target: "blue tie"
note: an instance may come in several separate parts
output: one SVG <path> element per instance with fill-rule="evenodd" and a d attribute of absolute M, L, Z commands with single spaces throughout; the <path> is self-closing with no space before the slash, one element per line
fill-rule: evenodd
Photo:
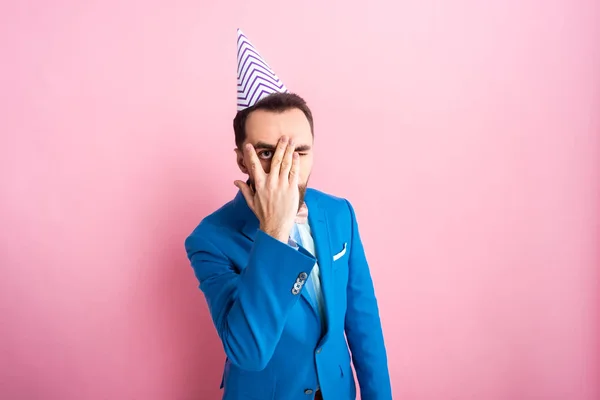
<path fill-rule="evenodd" d="M 312 272 L 307 279 L 305 286 L 309 297 L 313 305 L 318 309 L 316 291 L 313 278 Z M 302 246 L 302 239 L 297 224 L 294 224 L 291 234 L 291 238 L 300 246 Z"/>

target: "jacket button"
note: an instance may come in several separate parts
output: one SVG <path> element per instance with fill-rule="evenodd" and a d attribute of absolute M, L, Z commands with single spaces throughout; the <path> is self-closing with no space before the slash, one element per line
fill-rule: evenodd
<path fill-rule="evenodd" d="M 320 354 L 322 350 L 322 348 L 318 348 L 316 351 L 317 354 Z"/>
<path fill-rule="evenodd" d="M 307 389 L 303 392 L 308 395 L 309 395 L 313 393 L 313 390 L 311 389 Z"/>

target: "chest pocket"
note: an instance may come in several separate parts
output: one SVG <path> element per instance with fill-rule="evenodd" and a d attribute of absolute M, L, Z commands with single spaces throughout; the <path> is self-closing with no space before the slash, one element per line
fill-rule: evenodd
<path fill-rule="evenodd" d="M 344 242 L 341 247 L 341 249 L 339 245 L 337 249 L 338 250 L 334 249 L 333 261 L 332 259 L 334 271 L 340 268 L 344 267 L 347 269 L 348 264 L 349 250 L 347 242 Z"/>

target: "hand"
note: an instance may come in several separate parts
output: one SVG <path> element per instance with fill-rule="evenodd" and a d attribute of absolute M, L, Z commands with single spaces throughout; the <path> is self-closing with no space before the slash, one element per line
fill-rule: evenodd
<path fill-rule="evenodd" d="M 299 157 L 295 150 L 295 144 L 284 136 L 279 141 L 271 162 L 270 172 L 266 175 L 254 148 L 250 143 L 244 147 L 245 157 L 250 163 L 249 172 L 255 187 L 255 192 L 244 182 L 238 181 L 234 183 L 242 192 L 248 205 L 260 221 L 260 229 L 282 242 L 287 243 L 299 206 L 299 190 L 298 186 L 299 172 Z"/>

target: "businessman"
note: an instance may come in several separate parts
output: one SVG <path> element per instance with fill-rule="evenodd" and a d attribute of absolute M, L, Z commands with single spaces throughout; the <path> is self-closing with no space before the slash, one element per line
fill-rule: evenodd
<path fill-rule="evenodd" d="M 392 398 L 386 351 L 374 289 L 353 208 L 348 201 L 307 187 L 313 163 L 314 127 L 312 113 L 303 99 L 287 90 L 242 32 L 238 30 L 238 111 L 234 119 L 237 164 L 248 180 L 234 182 L 239 190 L 235 198 L 204 219 L 185 241 L 186 251 L 205 298 L 226 355 L 222 383 L 223 399 L 292 400 L 317 399 L 334 400 L 356 399 L 356 390 L 351 364 L 351 351 L 362 400 L 388 400 Z"/>

